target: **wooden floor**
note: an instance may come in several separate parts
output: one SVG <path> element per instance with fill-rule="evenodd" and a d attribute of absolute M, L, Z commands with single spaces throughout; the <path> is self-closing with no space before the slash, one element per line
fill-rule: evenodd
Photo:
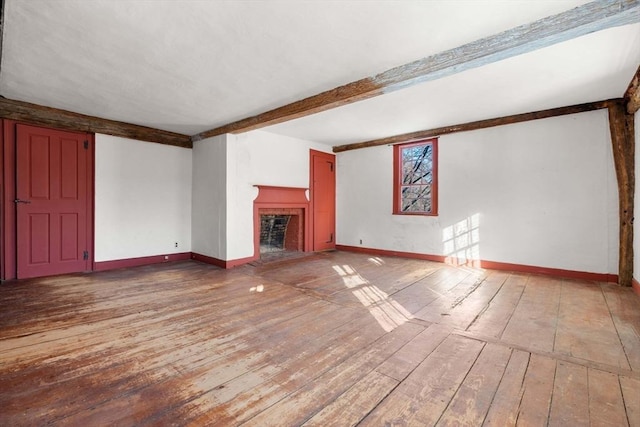
<path fill-rule="evenodd" d="M 286 263 L 242 267 L 227 271 L 192 261 L 82 275 L 73 275 L 7 283 L 0 285 L 0 426 L 39 425 L 201 425 L 300 426 L 465 425 L 640 426 L 640 297 L 615 285 L 455 267 L 423 261 L 337 252 L 312 255 Z"/>

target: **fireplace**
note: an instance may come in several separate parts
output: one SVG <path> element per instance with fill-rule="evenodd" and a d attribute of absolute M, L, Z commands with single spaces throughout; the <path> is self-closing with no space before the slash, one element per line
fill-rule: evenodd
<path fill-rule="evenodd" d="M 304 223 L 302 216 L 305 210 L 298 208 L 290 208 L 286 209 L 280 208 L 272 208 L 268 209 L 259 209 L 260 221 L 260 254 L 268 253 L 292 251 L 304 251 Z"/>
<path fill-rule="evenodd" d="M 308 225 L 309 203 L 306 197 L 306 188 L 301 188 L 262 186 L 256 186 L 259 190 L 258 196 L 254 201 L 254 259 L 292 252 L 304 252 L 309 251 L 308 232 Z"/>

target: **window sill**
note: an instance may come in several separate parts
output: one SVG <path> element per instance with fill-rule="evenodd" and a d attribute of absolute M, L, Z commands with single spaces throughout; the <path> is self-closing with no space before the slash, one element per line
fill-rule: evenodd
<path fill-rule="evenodd" d="M 432 213 L 412 212 L 392 212 L 393 215 L 406 216 L 421 216 L 436 217 L 438 216 L 438 212 Z"/>

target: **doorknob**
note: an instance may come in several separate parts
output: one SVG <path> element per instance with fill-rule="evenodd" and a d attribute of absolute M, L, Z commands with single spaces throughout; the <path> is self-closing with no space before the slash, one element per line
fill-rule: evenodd
<path fill-rule="evenodd" d="M 14 202 L 15 203 L 17 204 L 18 203 L 30 204 L 32 202 L 28 200 L 15 199 Z"/>

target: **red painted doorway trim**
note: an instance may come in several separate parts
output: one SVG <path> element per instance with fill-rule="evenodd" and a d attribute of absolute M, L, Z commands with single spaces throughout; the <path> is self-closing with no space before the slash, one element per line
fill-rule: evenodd
<path fill-rule="evenodd" d="M 2 120 L 2 197 L 0 201 L 3 219 L 0 224 L 0 228 L 1 237 L 0 241 L 2 257 L 1 262 L 1 279 L 14 279 L 16 276 L 16 231 L 15 186 L 16 181 L 15 170 L 15 132 L 16 122 L 11 120 Z"/>

